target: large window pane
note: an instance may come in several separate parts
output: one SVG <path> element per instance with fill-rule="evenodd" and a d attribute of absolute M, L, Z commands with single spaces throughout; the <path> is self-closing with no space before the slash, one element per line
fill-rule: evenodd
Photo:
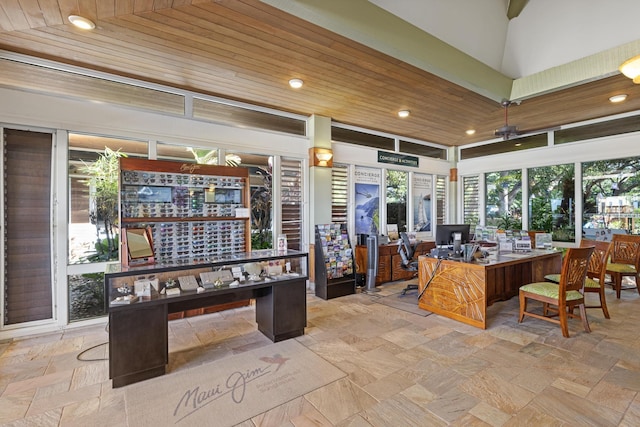
<path fill-rule="evenodd" d="M 69 245 L 68 264 L 77 264 L 118 260 L 118 249 L 117 236 L 119 232 L 117 223 L 118 213 L 118 157 L 124 155 L 130 157 L 146 157 L 148 143 L 144 142 L 70 133 L 68 160 L 70 205 L 69 210 Z"/>
<path fill-rule="evenodd" d="M 386 204 L 387 224 L 392 224 L 397 225 L 399 231 L 407 231 L 407 213 L 406 209 L 408 186 L 408 172 L 388 170 L 386 174 L 386 183 L 387 187 L 386 200 Z"/>
<path fill-rule="evenodd" d="M 583 193 L 583 237 L 592 239 L 609 240 L 613 233 L 625 233 L 640 234 L 640 211 L 639 207 L 640 199 L 640 158 L 630 158 L 598 161 L 583 163 L 582 167 L 583 173 L 582 183 Z"/>
<path fill-rule="evenodd" d="M 486 196 L 486 217 L 485 224 L 488 226 L 495 226 L 500 229 L 509 230 L 516 230 L 522 228 L 522 199 L 521 176 L 521 170 L 511 170 L 509 171 L 493 172 L 485 174 Z"/>
<path fill-rule="evenodd" d="M 76 321 L 106 315 L 103 287 L 104 262 L 119 261 L 118 157 L 122 156 L 147 158 L 148 146 L 146 142 L 79 134 L 69 134 L 68 166 L 69 192 L 68 245 L 68 269 L 71 274 L 68 275 L 69 321 Z M 80 269 L 82 274 L 76 274 Z"/>
<path fill-rule="evenodd" d="M 573 164 L 567 164 L 528 169 L 529 181 L 529 230 L 542 231 L 552 233 L 554 241 L 569 242 L 575 242 L 575 211 L 574 190 L 575 184 Z"/>

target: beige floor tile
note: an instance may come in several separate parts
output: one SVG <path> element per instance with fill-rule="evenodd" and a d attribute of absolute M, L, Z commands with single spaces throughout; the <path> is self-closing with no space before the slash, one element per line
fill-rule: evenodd
<path fill-rule="evenodd" d="M 608 408 L 602 405 L 574 395 L 553 387 L 548 387 L 544 392 L 537 395 L 529 405 L 537 411 L 544 412 L 549 416 L 560 420 L 571 425 L 606 427 L 604 426 L 617 426 L 621 420 L 623 413 Z"/>
<path fill-rule="evenodd" d="M 332 423 L 335 424 L 360 412 L 376 404 L 376 400 L 348 379 L 342 379 L 305 395 L 305 398 L 322 414 Z"/>
<path fill-rule="evenodd" d="M 507 414 L 512 415 L 524 407 L 535 397 L 534 393 L 519 386 L 507 381 L 487 370 L 476 374 L 467 381 L 459 385 L 459 389 L 470 395 L 475 396 L 479 401 L 483 401 Z"/>
<path fill-rule="evenodd" d="M 497 303 L 488 308 L 489 328 L 483 331 L 436 315 L 420 316 L 376 303 L 378 297 L 360 293 L 326 301 L 307 294 L 308 326 L 296 340 L 349 376 L 245 421 L 239 427 L 310 426 L 366 427 L 415 425 L 490 426 L 640 426 L 640 313 L 638 292 L 625 292 L 619 301 L 609 289 L 611 319 L 604 319 L 600 312 L 589 313 L 593 333 L 581 332 L 579 321 L 571 324 L 571 339 L 562 337 L 559 327 L 532 318 L 517 324 L 518 299 Z M 103 324 L 86 327 L 75 327 L 67 331 L 0 343 L 0 424 L 23 426 L 39 425 L 82 426 L 128 426 L 127 409 L 124 399 L 125 388 L 113 389 L 108 378 L 108 361 L 78 361 L 79 352 L 108 339 Z M 169 361 L 167 375 L 227 357 L 271 344 L 255 326 L 255 306 L 169 322 Z M 84 354 L 88 358 L 107 358 L 108 346 L 104 345 Z M 404 286 L 396 282 L 384 292 L 391 294 Z"/>
<path fill-rule="evenodd" d="M 481 402 L 471 409 L 469 413 L 489 425 L 493 427 L 499 427 L 503 425 L 511 419 L 511 415 L 500 410 L 493 406 L 492 406 L 485 402 Z"/>

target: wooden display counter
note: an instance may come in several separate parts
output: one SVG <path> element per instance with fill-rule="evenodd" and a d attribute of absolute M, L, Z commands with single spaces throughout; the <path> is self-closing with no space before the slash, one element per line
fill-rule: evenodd
<path fill-rule="evenodd" d="M 414 273 L 403 269 L 401 265 L 402 260 L 398 250 L 398 243 L 387 244 L 379 245 L 379 260 L 378 273 L 376 277 L 376 285 L 394 281 L 411 279 L 414 275 Z M 366 245 L 357 245 L 355 253 L 356 273 L 366 275 L 367 265 L 367 249 Z M 435 243 L 430 241 L 422 241 L 417 243 L 414 259 L 421 255 L 427 254 L 435 247 Z"/>
<path fill-rule="evenodd" d="M 257 328 L 269 339 L 276 342 L 303 335 L 306 324 L 306 289 L 308 265 L 308 254 L 290 250 L 283 253 L 273 250 L 262 250 L 219 257 L 214 261 L 199 261 L 177 266 L 161 265 L 133 267 L 123 267 L 119 265 L 109 265 L 105 277 L 105 293 L 109 302 L 109 376 L 112 380 L 112 386 L 116 388 L 164 374 L 168 360 L 168 316 L 173 313 L 180 313 L 207 307 L 254 299 Z M 125 288 L 135 289 L 135 281 L 143 277 L 153 277 L 159 279 L 158 286 L 166 287 L 170 279 L 178 279 L 191 276 L 203 287 L 202 274 L 234 270 L 247 280 L 216 284 L 212 287 L 189 290 L 182 289 L 175 295 L 150 290 L 150 296 L 135 296 L 129 304 L 122 302 L 129 293 L 123 293 Z M 263 269 L 258 277 L 255 272 Z"/>
<path fill-rule="evenodd" d="M 419 308 L 483 329 L 487 328 L 486 308 L 497 301 L 506 300 L 518 295 L 520 286 L 537 281 L 544 281 L 545 274 L 560 273 L 562 258 L 561 252 L 550 250 L 535 250 L 528 253 L 513 253 L 493 254 L 484 262 L 473 261 L 469 263 L 452 260 L 441 260 L 424 256 L 419 256 L 419 288 L 421 292 L 427 282 L 431 279 L 427 289 L 419 300 Z"/>

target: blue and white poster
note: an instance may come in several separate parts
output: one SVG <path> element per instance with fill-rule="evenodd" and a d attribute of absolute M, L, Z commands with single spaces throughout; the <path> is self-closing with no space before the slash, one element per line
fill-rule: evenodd
<path fill-rule="evenodd" d="M 418 174 L 413 174 L 412 186 L 413 208 L 413 222 L 414 224 L 413 231 L 418 232 L 427 232 L 430 236 L 432 229 L 432 175 Z"/>
<path fill-rule="evenodd" d="M 355 234 L 361 234 L 373 235 L 379 233 L 379 194 L 381 183 L 381 170 L 370 168 L 355 168 L 355 212 L 356 216 L 355 221 Z"/>

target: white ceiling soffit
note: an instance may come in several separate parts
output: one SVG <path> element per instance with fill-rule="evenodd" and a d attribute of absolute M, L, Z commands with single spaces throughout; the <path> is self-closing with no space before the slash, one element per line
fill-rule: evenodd
<path fill-rule="evenodd" d="M 601 0 L 537 0 L 531 3 L 524 0 L 485 0 L 481 1 L 452 0 L 261 0 L 266 3 L 422 69 L 496 101 L 503 99 L 522 99 L 610 76 L 618 72 L 617 67 L 628 58 L 640 53 L 640 27 L 633 22 L 640 13 L 640 0 L 616 0 L 615 5 Z M 516 18 L 509 20 L 507 14 L 510 4 L 513 12 L 521 11 Z"/>

